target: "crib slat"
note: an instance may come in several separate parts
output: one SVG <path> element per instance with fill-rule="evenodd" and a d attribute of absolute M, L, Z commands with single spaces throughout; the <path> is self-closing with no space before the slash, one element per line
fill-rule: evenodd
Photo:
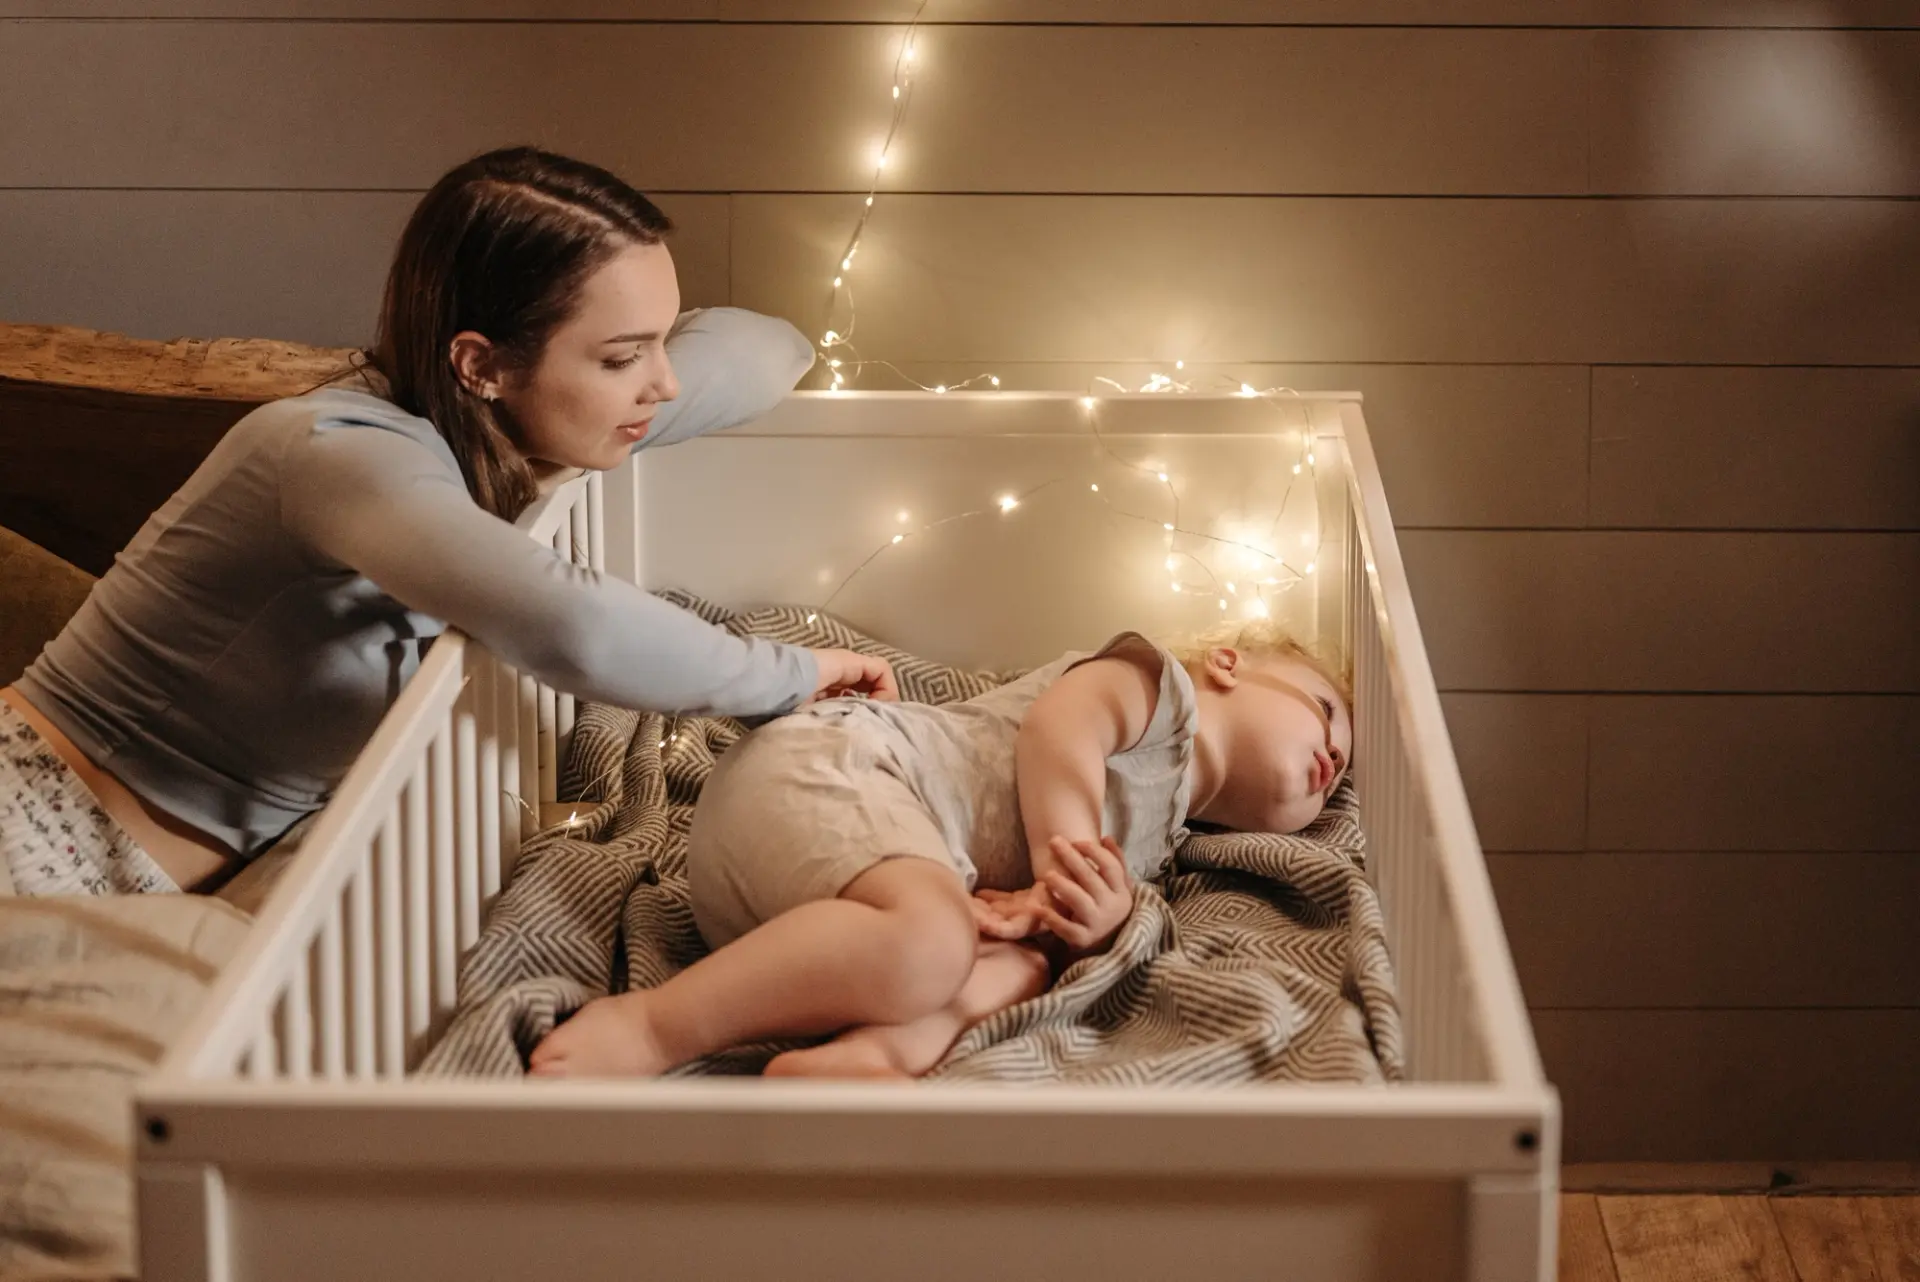
<path fill-rule="evenodd" d="M 348 942 L 351 962 L 351 979 L 349 993 L 349 1013 L 351 1018 L 353 1075 L 355 1079 L 369 1079 L 375 1075 L 374 1033 L 376 997 L 374 982 L 374 933 L 372 899 L 371 848 L 361 852 L 349 886 Z"/>
<path fill-rule="evenodd" d="M 454 761 L 454 788 L 457 810 L 456 879 L 457 949 L 463 952 L 478 935 L 478 900 L 479 798 L 477 794 L 476 725 L 472 701 L 473 693 L 470 685 L 462 694 L 455 710 Z"/>
<path fill-rule="evenodd" d="M 478 852 L 479 861 L 478 892 L 484 902 L 498 890 L 498 865 L 500 845 L 502 790 L 498 730 L 500 719 L 496 687 L 498 663 L 490 654 L 476 651 L 472 668 L 473 678 L 472 694 L 478 738 L 479 781 L 477 798 L 479 823 Z"/>
<path fill-rule="evenodd" d="M 522 673 L 519 680 L 518 703 L 519 726 L 518 751 L 523 804 L 534 809 L 534 814 L 522 811 L 524 829 L 530 832 L 538 829 L 537 808 L 541 795 L 540 781 L 539 710 L 539 685 L 532 675 Z"/>
<path fill-rule="evenodd" d="M 339 1080 L 345 1077 L 346 1041 L 343 971 L 344 966 L 342 907 L 336 902 L 328 912 L 320 936 L 319 1017 L 322 1074 L 328 1080 Z"/>
<path fill-rule="evenodd" d="M 449 1010 L 456 1002 L 458 949 L 455 930 L 455 850 L 452 742 L 451 716 L 442 725 L 430 748 L 432 775 L 433 874 L 434 1006 L 439 1011 Z"/>
<path fill-rule="evenodd" d="M 404 1009 L 402 879 L 400 864 L 400 807 L 395 802 L 377 836 L 378 908 L 379 1021 L 380 1071 L 388 1078 L 404 1075 L 405 1032 Z"/>
<path fill-rule="evenodd" d="M 533 825 L 526 822 L 520 746 L 520 676 L 517 670 L 496 658 L 495 691 L 496 718 L 500 736 L 499 764 L 501 795 L 498 808 L 501 814 L 499 859 L 495 869 L 496 886 L 508 876 L 522 840 L 532 834 Z"/>
<path fill-rule="evenodd" d="M 589 568 L 600 573 L 604 573 L 606 544 L 605 525 L 605 473 L 594 471 L 588 476 L 587 495 Z"/>
<path fill-rule="evenodd" d="M 312 979 L 309 963 L 310 951 L 302 950 L 299 961 L 289 978 L 281 1006 L 283 1016 L 281 1043 L 285 1051 L 285 1070 L 288 1077 L 296 1082 L 310 1079 L 313 1059 L 310 1000 Z"/>
<path fill-rule="evenodd" d="M 405 898 L 407 922 L 405 937 L 407 991 L 406 1033 L 409 1044 L 414 1044 L 426 1031 L 431 1018 L 431 965 L 428 881 L 429 864 L 428 805 L 429 763 L 424 760 L 418 763 L 405 791 L 406 824 L 402 849 L 406 886 Z"/>
<path fill-rule="evenodd" d="M 538 799 L 543 805 L 557 801 L 557 707 L 556 692 L 542 683 L 538 688 L 539 695 L 538 710 L 539 778 Z"/>
<path fill-rule="evenodd" d="M 257 1029 L 248 1054 L 247 1065 L 248 1076 L 253 1080 L 260 1081 L 271 1080 L 275 1074 L 275 1043 L 272 1030 L 272 1016 L 270 1012 Z"/>
<path fill-rule="evenodd" d="M 570 506 L 568 518 L 570 556 L 575 565 L 591 568 L 592 546 L 590 528 L 590 509 L 593 503 L 593 480 L 599 479 L 596 473 Z"/>

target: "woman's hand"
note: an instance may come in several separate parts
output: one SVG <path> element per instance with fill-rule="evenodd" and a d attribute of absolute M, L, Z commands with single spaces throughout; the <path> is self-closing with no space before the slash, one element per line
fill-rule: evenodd
<path fill-rule="evenodd" d="M 1091 953 L 1106 948 L 1130 915 L 1133 904 L 1131 883 L 1119 846 L 1108 836 L 1098 843 L 1055 836 L 1048 846 L 1055 866 L 1042 877 L 1050 902 L 1036 907 L 1038 918 L 1051 934 L 1076 953 Z"/>
<path fill-rule="evenodd" d="M 887 660 L 842 649 L 817 649 L 812 651 L 818 667 L 818 679 L 815 691 L 806 704 L 851 693 L 858 693 L 877 700 L 897 701 L 899 696 L 894 674 Z"/>

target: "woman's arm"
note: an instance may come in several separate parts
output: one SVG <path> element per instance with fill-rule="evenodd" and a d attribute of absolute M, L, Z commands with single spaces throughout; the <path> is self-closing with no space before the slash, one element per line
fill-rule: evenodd
<path fill-rule="evenodd" d="M 636 448 L 652 448 L 735 426 L 770 411 L 797 383 L 814 362 L 813 348 L 797 329 L 784 320 L 739 308 L 717 307 L 682 313 L 665 346 L 680 385 L 679 396 L 660 405 L 649 432 Z"/>
<path fill-rule="evenodd" d="M 321 563 L 358 571 L 407 607 L 452 624 L 554 688 L 594 700 L 653 711 L 754 716 L 788 711 L 815 690 L 819 670 L 813 654 L 802 648 L 733 636 L 624 582 L 569 563 L 474 504 L 456 471 L 425 446 L 402 433 L 373 424 L 345 422 L 318 427 L 291 446 L 281 469 L 281 514 L 286 529 Z"/>

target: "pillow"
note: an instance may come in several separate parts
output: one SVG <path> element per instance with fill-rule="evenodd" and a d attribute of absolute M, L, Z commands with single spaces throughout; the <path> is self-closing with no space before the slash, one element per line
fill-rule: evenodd
<path fill-rule="evenodd" d="M 0 526 L 0 600 L 7 604 L 0 612 L 0 687 L 12 684 L 52 638 L 56 636 L 90 593 L 94 578 L 23 537 Z"/>
<path fill-rule="evenodd" d="M 136 1080 L 152 1068 L 199 1005 L 219 969 L 238 949 L 250 922 L 243 912 L 210 897 L 158 894 L 114 897 L 0 897 L 0 1277 L 131 1276 L 135 1271 L 131 1095 Z"/>

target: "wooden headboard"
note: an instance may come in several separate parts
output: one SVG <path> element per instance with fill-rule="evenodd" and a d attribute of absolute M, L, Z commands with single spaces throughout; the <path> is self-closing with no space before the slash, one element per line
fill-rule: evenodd
<path fill-rule="evenodd" d="M 0 523 L 93 575 L 101 575 L 143 522 L 189 476 L 231 424 L 261 402 L 306 391 L 340 371 L 351 352 L 276 341 L 241 339 L 149 341 L 76 328 L 0 323 Z"/>

